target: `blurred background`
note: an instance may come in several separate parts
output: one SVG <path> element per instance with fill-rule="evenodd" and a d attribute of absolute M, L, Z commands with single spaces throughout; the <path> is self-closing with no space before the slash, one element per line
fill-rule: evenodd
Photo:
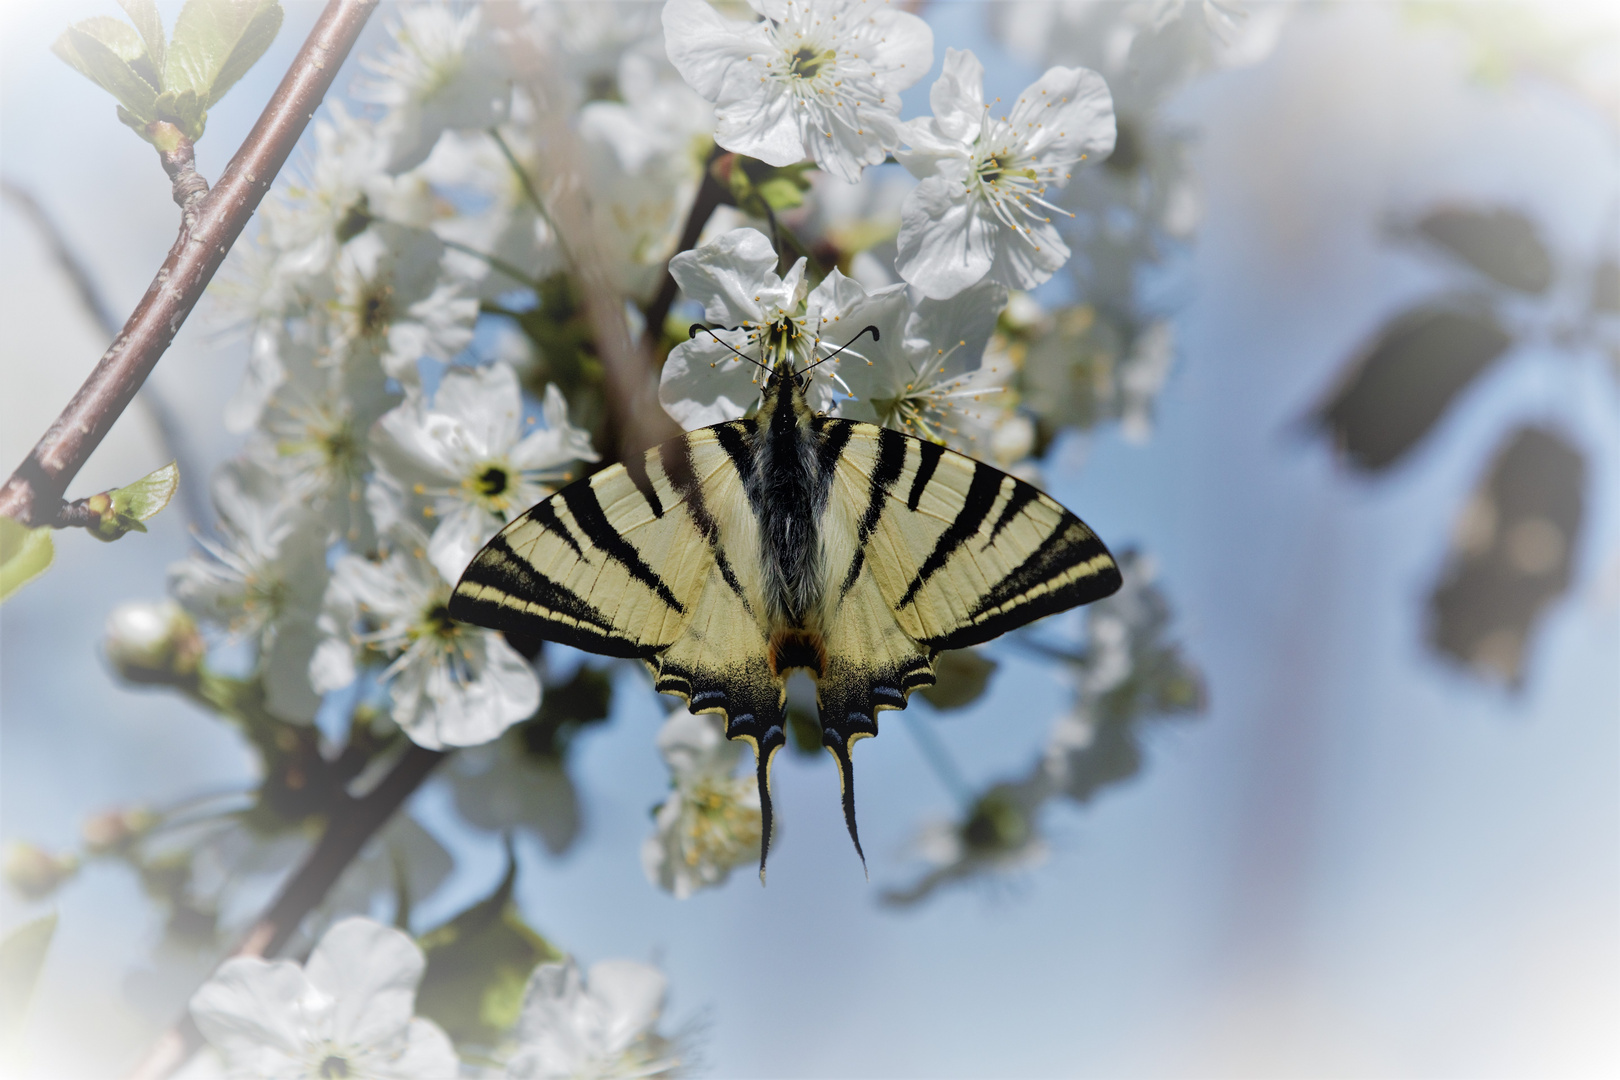
<path fill-rule="evenodd" d="M 827 756 L 780 755 L 774 789 L 783 827 L 765 890 L 750 872 L 682 901 L 647 883 L 639 849 L 668 780 L 653 740 L 664 712 L 636 672 L 612 668 L 613 714 L 576 735 L 567 760 L 584 824 L 562 855 L 519 831 L 516 897 L 529 924 L 586 962 L 620 955 L 660 963 L 672 980 L 667 1026 L 687 1032 L 708 1076 L 1613 1076 L 1620 1067 L 1620 138 L 1620 21 L 1599 7 L 1493 4 L 1143 5 L 1170 13 L 1122 38 L 1123 6 L 929 3 L 937 50 L 970 45 L 987 64 L 987 95 L 1013 96 L 1051 62 L 1099 67 L 1114 90 L 1122 136 L 1108 175 L 1071 193 L 1079 257 L 1033 298 L 1045 315 L 1010 336 L 1058 359 L 1029 390 L 1049 489 L 1119 551 L 1139 550 L 1166 605 L 1165 637 L 1201 693 L 1131 719 L 1098 783 L 1028 814 L 1032 836 L 943 869 L 918 855 L 929 821 L 971 821 L 985 791 L 1025 775 L 1077 694 L 1074 670 L 1022 641 L 996 641 L 988 691 L 948 712 L 918 700 L 860 748 L 866 880 L 846 838 Z M 174 696 L 120 684 L 99 654 L 104 619 L 119 602 L 163 595 L 166 566 L 191 550 L 180 500 L 141 534 L 110 545 L 63 533 L 54 570 L 0 608 L 0 839 L 69 851 L 93 814 L 257 783 L 257 760 L 233 731 Z M 151 151 L 117 124 L 104 94 L 47 51 L 65 25 L 112 4 L 10 2 L 0 9 L 0 172 L 54 217 L 122 319 L 172 241 L 176 213 Z M 101 860 L 41 899 L 4 891 L 0 931 L 55 910 L 60 922 L 22 1037 L 30 1075 L 105 1077 L 127 1068 L 213 966 L 165 943 L 166 911 L 123 864 Z M 0 464 L 11 469 L 75 389 L 105 345 L 21 201 L 0 206 Z M 247 353 L 200 309 L 151 380 L 194 459 L 211 465 L 236 449 L 220 420 Z M 468 823 L 443 775 L 415 796 L 410 814 L 454 861 L 411 914 L 420 930 L 490 894 L 507 866 L 501 836 Z M 294 2 L 273 49 L 211 117 L 198 169 L 217 177 L 314 20 L 315 6 Z M 150 411 L 134 406 L 91 460 L 70 496 L 124 483 L 172 457 Z M 1064 362 L 1076 386 L 1111 363 L 1119 391 L 1061 414 Z M 1083 642 L 1085 616 L 1072 612 L 1041 628 L 1040 642 Z M 906 117 L 926 112 L 928 78 L 908 93 Z"/>

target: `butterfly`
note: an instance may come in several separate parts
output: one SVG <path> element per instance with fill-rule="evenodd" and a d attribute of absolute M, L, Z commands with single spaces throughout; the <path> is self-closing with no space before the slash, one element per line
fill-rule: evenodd
<path fill-rule="evenodd" d="M 816 413 L 808 405 L 809 366 L 795 371 L 783 348 L 767 371 L 756 415 L 693 431 L 566 486 L 509 523 L 471 562 L 454 590 L 448 612 L 454 619 L 568 644 L 587 651 L 646 662 L 657 690 L 683 698 L 692 713 L 722 713 L 727 737 L 753 745 L 762 813 L 761 879 L 773 834 L 769 778 L 773 755 L 786 743 L 786 679 L 794 669 L 807 670 L 816 683 L 823 743 L 839 766 L 845 824 L 864 865 L 856 822 L 851 749 L 856 740 L 878 734 L 877 713 L 906 707 L 911 692 L 934 683 L 933 661 L 941 651 L 979 644 L 1041 617 L 1108 596 L 1121 586 L 1120 570 L 1104 544 L 1080 519 L 1030 484 L 936 443 L 885 428 Z"/>

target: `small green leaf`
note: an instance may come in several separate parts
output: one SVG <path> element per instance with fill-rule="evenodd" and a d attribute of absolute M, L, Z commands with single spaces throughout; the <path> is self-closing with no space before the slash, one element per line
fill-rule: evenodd
<path fill-rule="evenodd" d="M 797 207 L 803 204 L 803 191 L 793 178 L 782 176 L 768 178 L 756 186 L 758 194 L 774 210 L 779 212 Z"/>
<path fill-rule="evenodd" d="M 944 651 L 935 660 L 935 684 L 918 690 L 919 694 L 938 710 L 945 711 L 963 708 L 975 701 L 984 693 L 997 664 L 974 649 Z"/>
<path fill-rule="evenodd" d="M 83 524 L 92 535 L 105 541 L 113 541 L 132 531 L 147 532 L 144 522 L 154 516 L 166 506 L 179 486 L 179 471 L 174 461 L 129 485 L 91 496 L 80 504 L 97 518 L 93 523 L 76 521 L 75 524 Z"/>
<path fill-rule="evenodd" d="M 229 88 L 245 74 L 271 44 L 282 23 L 282 11 L 276 0 L 187 0 L 176 22 L 164 68 L 164 88 L 175 91 L 192 90 L 205 109 L 218 102 Z"/>
<path fill-rule="evenodd" d="M 154 0 L 118 0 L 129 17 L 145 46 L 145 50 L 154 69 L 154 84 L 158 86 L 161 77 L 156 74 L 163 71 L 166 48 L 166 41 L 161 19 Z"/>
<path fill-rule="evenodd" d="M 109 18 L 103 17 L 84 21 L 68 28 L 51 47 L 55 54 L 112 94 L 127 111 L 139 118 L 150 120 L 158 92 L 157 87 L 140 73 L 134 63 L 124 55 L 133 48 L 137 57 L 145 57 L 139 37 L 130 27 Z"/>
<path fill-rule="evenodd" d="M 49 526 L 31 529 L 10 518 L 0 516 L 0 601 L 10 597 L 17 589 L 42 573 L 51 565 L 54 557 L 54 547 Z"/>
<path fill-rule="evenodd" d="M 512 897 L 516 873 L 516 861 L 509 846 L 507 873 L 492 894 L 418 940 L 428 960 L 416 1001 L 417 1012 L 437 1022 L 457 1042 L 492 1046 L 517 1020 L 527 979 L 538 964 L 562 959 L 562 954 L 526 923 Z"/>
<path fill-rule="evenodd" d="M 0 1043 L 9 1052 L 14 1048 L 57 924 L 57 915 L 52 913 L 18 927 L 0 941 Z"/>

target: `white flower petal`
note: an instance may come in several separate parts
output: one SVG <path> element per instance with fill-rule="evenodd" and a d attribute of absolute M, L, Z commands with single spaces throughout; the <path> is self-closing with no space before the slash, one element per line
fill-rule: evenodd
<path fill-rule="evenodd" d="M 366 1046 L 392 1041 L 404 1034 L 413 1016 L 415 992 L 426 965 L 422 952 L 406 934 L 366 918 L 352 917 L 340 921 L 327 930 L 305 964 L 305 975 L 311 984 L 334 1001 L 330 1036 L 337 1042 Z"/>
<path fill-rule="evenodd" d="M 905 280 L 933 299 L 948 299 L 982 279 L 995 263 L 990 231 L 962 184 L 930 176 L 909 193 L 902 205 L 902 224 L 897 244 L 896 268 Z"/>

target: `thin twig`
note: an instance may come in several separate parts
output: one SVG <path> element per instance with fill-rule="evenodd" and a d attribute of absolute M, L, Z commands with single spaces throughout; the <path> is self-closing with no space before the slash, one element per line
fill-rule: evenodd
<path fill-rule="evenodd" d="M 695 247 L 704 227 L 715 210 L 724 202 L 727 191 L 713 174 L 713 165 L 724 151 L 717 144 L 704 166 L 702 183 L 696 193 L 676 249 L 676 254 L 690 250 Z M 668 270 L 668 262 L 657 294 L 646 312 L 646 321 L 642 346 L 650 357 L 656 358 L 658 347 L 663 338 L 664 326 L 678 291 L 678 285 Z"/>
<path fill-rule="evenodd" d="M 107 341 L 113 339 L 119 329 L 113 314 L 89 269 L 77 253 L 56 221 L 27 189 L 9 179 L 0 178 L 0 196 L 14 203 L 29 219 L 48 247 L 51 256 L 72 286 L 83 309 Z M 182 478 L 179 490 L 182 507 L 190 525 L 211 532 L 211 514 L 205 495 L 205 487 L 197 482 L 204 474 L 187 436 L 165 394 L 153 382 L 143 384 L 137 396 L 158 430 L 159 438 L 168 457 L 176 461 Z"/>
<path fill-rule="evenodd" d="M 623 296 L 614 285 L 596 244 L 586 186 L 574 163 L 585 160 L 583 151 L 565 116 L 557 66 L 524 25 L 520 8 L 514 4 L 494 4 L 486 9 L 506 37 L 507 56 L 512 70 L 523 73 L 519 84 L 534 101 L 539 144 L 537 185 L 519 165 L 518 171 L 537 210 L 553 223 L 580 289 L 596 352 L 605 372 L 607 415 L 606 450 L 622 459 L 681 432 L 656 400 L 657 385 L 648 359 L 630 335 Z"/>
<path fill-rule="evenodd" d="M 177 201 L 186 207 L 179 236 L 142 300 L 79 391 L 0 490 L 0 514 L 33 526 L 54 524 L 68 486 L 135 395 L 188 316 L 290 154 L 378 0 L 330 0 L 259 119 L 211 192 L 200 196 L 182 161 L 165 156 L 165 169 L 173 166 Z"/>
<path fill-rule="evenodd" d="M 231 955 L 236 956 L 273 956 L 288 942 L 310 911 L 317 907 L 353 860 L 403 803 L 449 754 L 412 745 L 377 787 L 360 799 L 344 799 L 329 812 L 329 824 L 321 839 Z M 201 1048 L 204 1040 L 188 1013 L 157 1040 L 130 1075 L 128 1080 L 164 1080 Z"/>

